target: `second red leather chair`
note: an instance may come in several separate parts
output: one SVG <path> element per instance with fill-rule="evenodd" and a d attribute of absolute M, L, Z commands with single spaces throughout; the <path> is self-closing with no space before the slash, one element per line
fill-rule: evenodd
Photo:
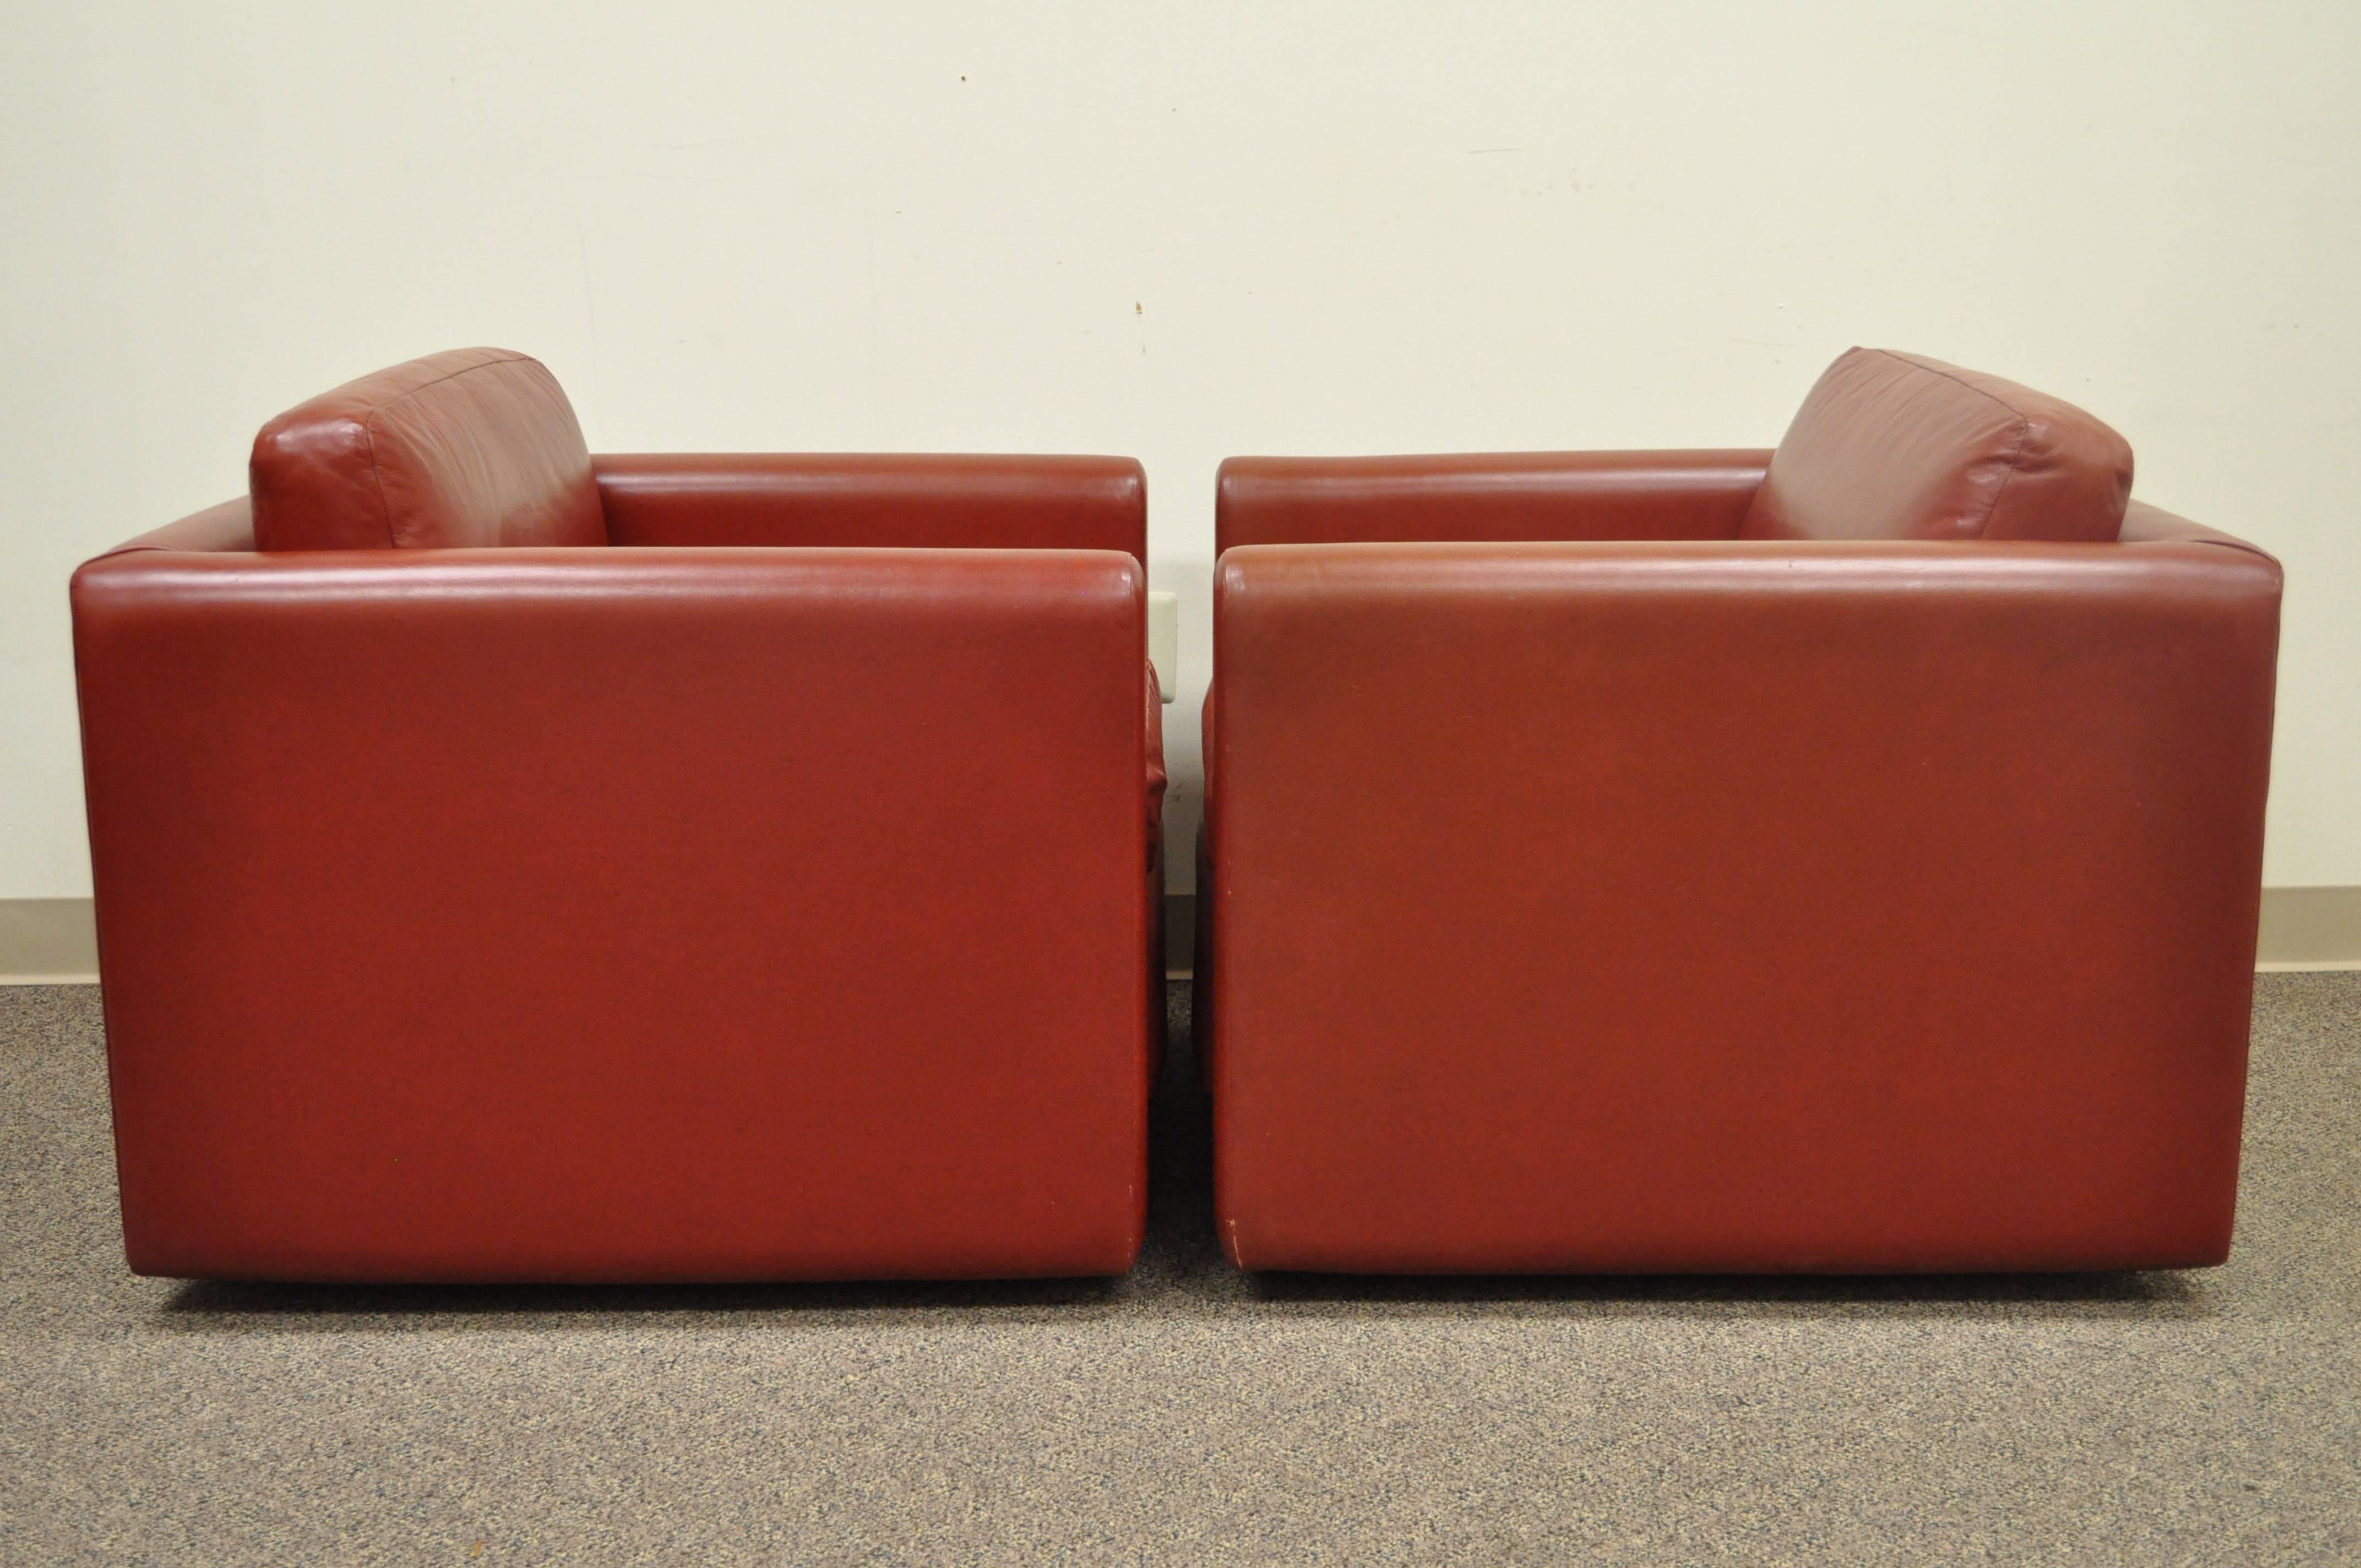
<path fill-rule="evenodd" d="M 1210 1023 L 1220 1234 L 1247 1268 L 1400 1271 L 1964 1270 L 2175 1266 L 2220 1262 L 2232 1236 L 2281 576 L 2252 547 L 2127 499 L 2130 451 L 2088 414 L 2011 383 L 1905 356 L 1856 350 L 1823 378 L 1778 450 L 1231 461 L 1221 474 L 1198 996 Z"/>

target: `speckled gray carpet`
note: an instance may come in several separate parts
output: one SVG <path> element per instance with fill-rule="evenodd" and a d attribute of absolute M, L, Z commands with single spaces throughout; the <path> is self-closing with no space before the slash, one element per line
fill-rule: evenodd
<path fill-rule="evenodd" d="M 2361 974 L 2261 977 L 2243 1210 L 2234 1262 L 2206 1274 L 1925 1281 L 1247 1280 L 1220 1262 L 1210 1233 L 1202 1102 L 1191 1092 L 1183 996 L 1159 1118 L 1154 1224 L 1140 1270 L 1106 1286 L 432 1290 L 238 1288 L 132 1278 L 118 1254 L 97 996 L 88 987 L 0 990 L 0 1557 L 5 1563 L 2345 1563 L 2361 1555 Z"/>

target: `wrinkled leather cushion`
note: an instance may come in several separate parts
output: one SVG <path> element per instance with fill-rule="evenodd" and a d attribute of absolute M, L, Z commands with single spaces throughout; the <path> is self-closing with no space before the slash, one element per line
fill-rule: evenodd
<path fill-rule="evenodd" d="M 1742 538 L 1803 540 L 2003 540 L 2103 542 L 2117 539 L 2132 485 L 2133 454 L 2122 435 L 2078 408 L 2015 383 L 1913 356 L 1855 347 L 1839 358 L 1815 385 L 1774 454 L 1741 528 Z"/>
<path fill-rule="evenodd" d="M 416 359 L 348 383 L 272 419 L 256 438 L 248 470 L 256 542 L 261 550 L 602 545 L 608 542 L 602 510 L 581 428 L 566 395 L 544 367 L 526 356 L 492 348 L 471 348 Z"/>

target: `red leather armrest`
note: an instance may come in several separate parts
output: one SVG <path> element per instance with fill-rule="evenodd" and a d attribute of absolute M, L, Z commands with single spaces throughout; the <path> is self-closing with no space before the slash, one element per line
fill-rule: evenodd
<path fill-rule="evenodd" d="M 1376 544 L 1231 548 L 1216 571 L 1209 917 L 1221 1213 L 1234 1257 L 1266 1267 L 1633 1269 L 2145 1266 L 2216 1261 L 2229 1243 L 2260 877 L 2281 574 L 2267 557 L 2208 542 L 2114 544 Z"/>
<path fill-rule="evenodd" d="M 1251 544 L 1407 541 L 1671 540 L 1734 538 L 1768 465 L 1770 451 L 1748 449 L 1325 457 L 1235 457 L 1223 463 L 1217 481 L 1216 550 Z"/>
<path fill-rule="evenodd" d="M 85 565 L 72 584 L 77 670 L 127 1249 L 142 1272 L 324 1278 L 761 1277 L 1120 1272 L 1137 1245 L 1148 1047 L 1149 825 L 1142 811 L 1144 573 L 1109 552 L 662 549 L 255 554 L 131 550 Z"/>
<path fill-rule="evenodd" d="M 240 496 L 124 542 L 105 554 L 111 555 L 137 551 L 200 552 L 253 552 L 256 548 L 250 499 Z"/>
<path fill-rule="evenodd" d="M 2257 556 L 2277 565 L 2276 558 L 2251 543 L 2170 513 L 2136 499 L 2128 503 L 2118 541 L 2124 544 L 2202 543 L 2236 549 Z"/>
<path fill-rule="evenodd" d="M 592 460 L 612 543 L 619 545 L 766 545 L 1115 550 L 1146 564 L 1146 483 L 1140 464 L 1127 458 L 1049 455 L 600 455 Z"/>

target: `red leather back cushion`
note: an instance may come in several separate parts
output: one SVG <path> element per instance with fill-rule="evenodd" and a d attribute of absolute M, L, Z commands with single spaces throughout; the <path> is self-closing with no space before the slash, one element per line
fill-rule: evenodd
<path fill-rule="evenodd" d="M 2123 436 L 2080 409 L 2015 383 L 1913 356 L 1855 347 L 1839 358 L 1815 385 L 1776 451 L 1741 530 L 1741 538 L 1825 540 L 1970 540 L 2114 541 L 2123 523 L 2132 479 L 2133 455 Z"/>
<path fill-rule="evenodd" d="M 501 349 L 472 348 L 439 354 L 382 370 L 323 394 L 272 420 L 256 438 L 248 470 L 256 541 L 261 550 L 606 544 L 607 532 L 584 438 L 571 405 L 551 374 L 536 360 Z"/>

